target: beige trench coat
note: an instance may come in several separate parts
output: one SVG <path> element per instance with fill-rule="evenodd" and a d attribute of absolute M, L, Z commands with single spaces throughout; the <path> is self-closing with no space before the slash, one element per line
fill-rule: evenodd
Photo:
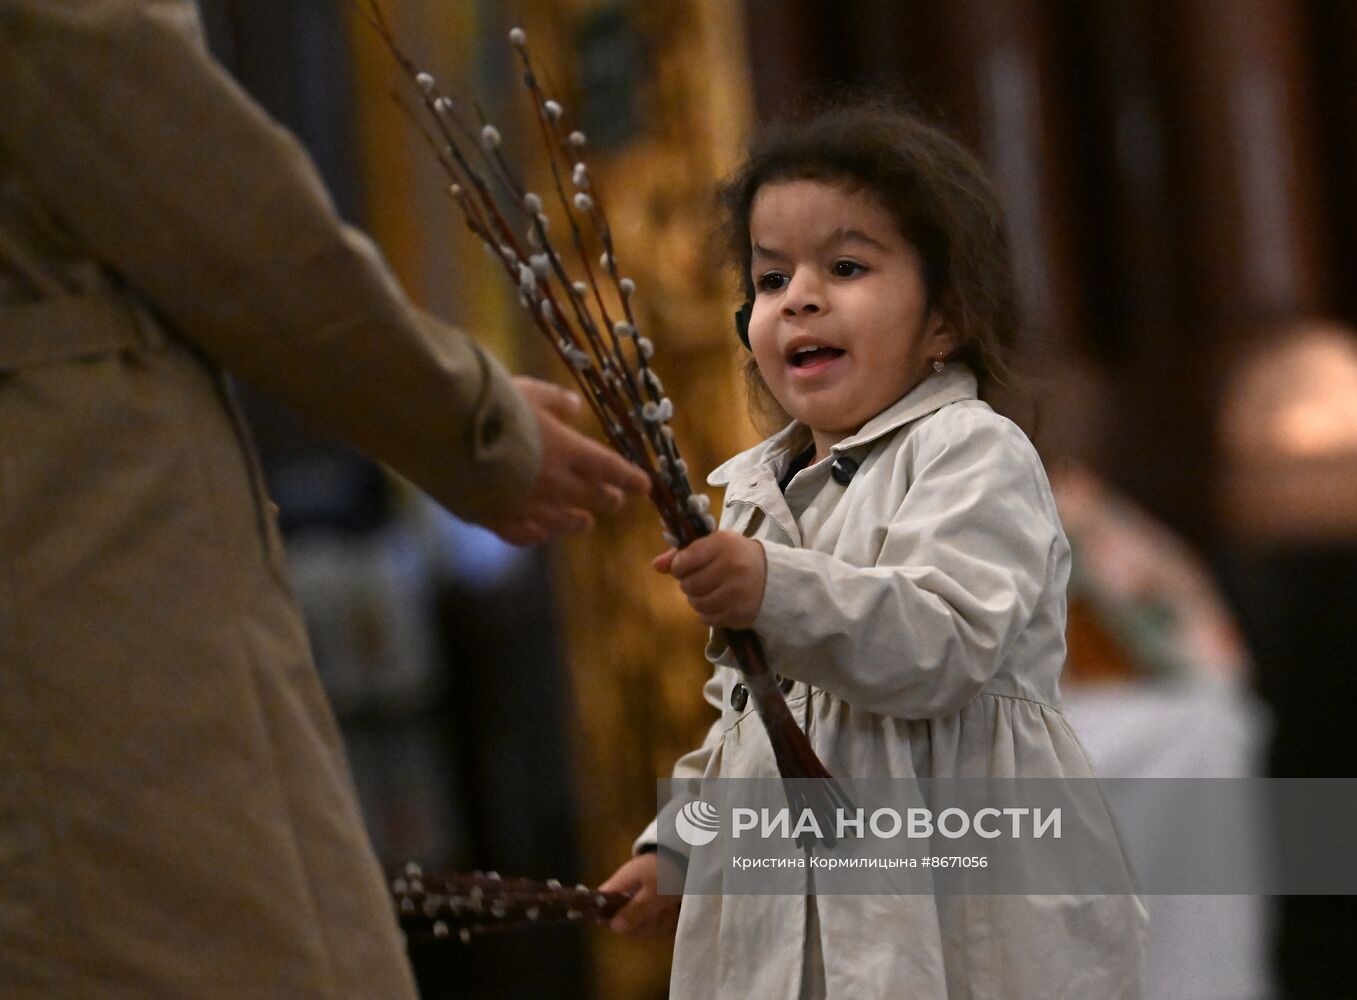
<path fill-rule="evenodd" d="M 720 526 L 762 540 L 767 556 L 767 586 L 755 626 L 774 670 L 795 682 L 787 701 L 832 773 L 854 777 L 1088 777 L 1092 772 L 1084 750 L 1058 710 L 1070 555 L 1040 460 L 1021 430 L 976 399 L 976 380 L 964 367 L 953 365 L 925 381 L 832 450 L 860 464 L 846 487 L 833 479 L 828 459 L 799 472 L 782 495 L 778 479 L 809 436 L 796 424 L 719 467 L 707 481 L 727 488 Z M 817 996 L 863 1000 L 1136 1000 L 1141 997 L 1146 910 L 1135 896 L 820 896 L 693 895 L 683 900 L 674 955 L 671 997 L 775 1000 Z M 714 639 L 706 652 L 716 667 L 704 695 L 721 713 L 700 748 L 678 760 L 674 777 L 776 777 L 771 748 L 751 704 L 734 709 L 730 693 L 740 678 L 728 649 Z M 638 849 L 657 840 L 654 823 L 637 841 Z"/>
<path fill-rule="evenodd" d="M 204 54 L 192 4 L 167 0 L 0 0 L 0 720 L 0 995 L 8 1000 L 285 998 L 289 1000 L 412 998 L 415 991 L 381 875 L 364 834 L 349 774 L 289 590 L 273 513 L 219 371 L 229 367 L 404 472 L 457 512 L 475 519 L 523 494 L 536 473 L 539 446 L 531 419 L 496 366 L 463 337 L 412 310 L 367 240 L 341 226 L 306 156 Z"/>

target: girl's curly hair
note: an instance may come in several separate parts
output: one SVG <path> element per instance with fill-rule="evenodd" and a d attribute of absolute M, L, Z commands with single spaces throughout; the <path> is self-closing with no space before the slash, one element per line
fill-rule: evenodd
<path fill-rule="evenodd" d="M 774 123 L 758 133 L 741 168 L 721 187 L 722 232 L 747 300 L 752 300 L 750 216 L 755 196 L 764 185 L 781 181 L 815 179 L 870 193 L 892 214 L 903 236 L 919 251 L 930 307 L 939 308 L 961 339 L 953 359 L 967 362 L 979 380 L 981 394 L 1008 384 L 1020 326 L 1018 296 L 1002 210 L 994 190 L 977 159 L 947 133 L 889 98 L 838 98 L 806 115 Z M 756 397 L 767 393 L 756 373 L 748 369 Z"/>

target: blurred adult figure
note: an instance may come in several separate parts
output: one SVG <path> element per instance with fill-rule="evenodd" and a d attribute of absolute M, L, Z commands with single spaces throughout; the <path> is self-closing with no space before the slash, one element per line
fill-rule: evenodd
<path fill-rule="evenodd" d="M 521 544 L 578 529 L 648 486 L 644 476 L 564 423 L 579 402 L 548 384 L 510 378 L 469 340 L 412 307 L 367 239 L 341 223 L 305 154 L 207 57 L 195 9 L 188 0 L 0 0 L 0 482 L 0 993 L 11 1000 L 64 997 L 413 997 L 415 989 L 288 582 L 273 512 L 222 371 L 228 368 L 407 475 L 456 513 Z"/>

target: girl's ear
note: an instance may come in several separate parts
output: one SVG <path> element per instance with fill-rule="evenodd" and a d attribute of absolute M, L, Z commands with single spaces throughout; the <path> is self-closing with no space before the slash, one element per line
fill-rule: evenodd
<path fill-rule="evenodd" d="M 943 301 L 934 306 L 929 317 L 929 324 L 926 340 L 930 357 L 944 356 L 950 358 L 955 354 L 962 345 L 963 340 L 950 318 L 951 314 L 949 298 L 944 297 Z"/>

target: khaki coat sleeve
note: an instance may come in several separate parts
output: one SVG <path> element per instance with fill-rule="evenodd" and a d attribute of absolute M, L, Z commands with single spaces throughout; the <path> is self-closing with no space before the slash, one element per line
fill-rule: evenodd
<path fill-rule="evenodd" d="M 989 683 L 1048 587 L 1064 537 L 1036 453 L 1018 427 L 989 412 L 957 405 L 916 432 L 912 475 L 895 517 L 888 523 L 876 565 L 854 566 L 829 554 L 763 541 L 768 562 L 765 595 L 754 625 L 777 672 L 831 691 L 856 708 L 902 718 L 932 718 L 956 713 Z"/>
<path fill-rule="evenodd" d="M 178 333 L 217 365 L 230 369 L 414 480 L 452 510 L 474 521 L 496 513 L 531 488 L 541 460 L 535 420 L 500 367 L 461 334 L 413 309 L 369 240 L 341 223 L 310 161 L 294 138 L 270 119 L 205 53 L 195 10 L 187 0 L 0 0 L 0 150 L 62 224 L 130 285 Z"/>

